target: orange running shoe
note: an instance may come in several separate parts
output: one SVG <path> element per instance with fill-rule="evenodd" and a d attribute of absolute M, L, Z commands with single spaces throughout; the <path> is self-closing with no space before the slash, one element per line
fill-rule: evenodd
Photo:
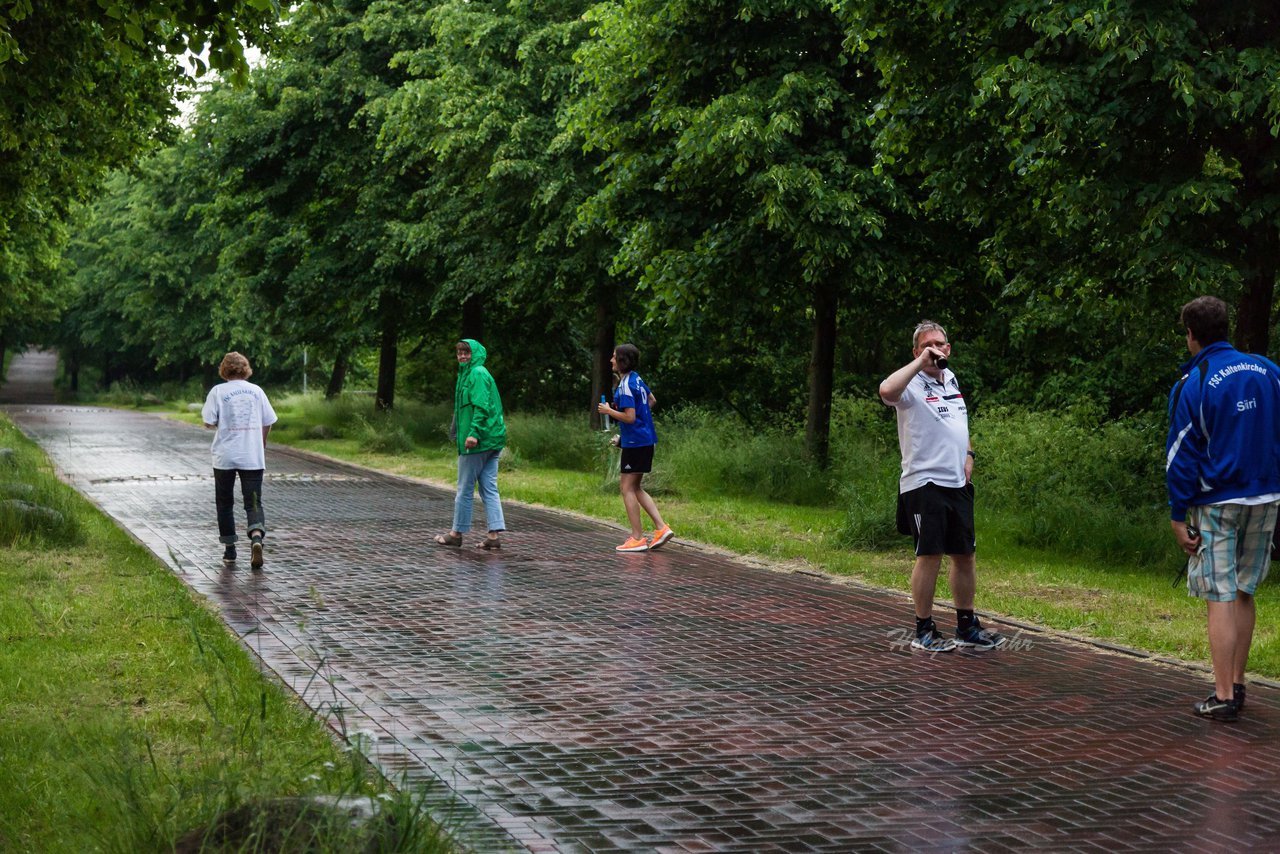
<path fill-rule="evenodd" d="M 614 549 L 619 552 L 643 552 L 650 548 L 648 541 L 642 537 L 630 537 L 623 543 Z"/>
<path fill-rule="evenodd" d="M 660 529 L 655 531 L 647 547 L 651 550 L 658 548 L 673 538 L 674 534 L 669 526 L 665 525 Z"/>

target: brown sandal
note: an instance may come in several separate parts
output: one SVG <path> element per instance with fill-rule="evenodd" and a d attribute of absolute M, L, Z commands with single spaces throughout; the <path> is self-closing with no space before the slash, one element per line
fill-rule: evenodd
<path fill-rule="evenodd" d="M 454 535 L 446 533 L 435 536 L 434 541 L 440 545 L 454 547 L 458 547 L 462 545 L 463 539 L 461 535 Z"/>
<path fill-rule="evenodd" d="M 477 547 L 484 550 L 501 550 L 502 547 L 499 538 L 490 538 L 486 537 L 477 544 Z"/>

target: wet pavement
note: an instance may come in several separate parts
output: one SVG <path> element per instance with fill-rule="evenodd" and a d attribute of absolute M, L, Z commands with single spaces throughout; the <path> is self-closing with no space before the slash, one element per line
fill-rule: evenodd
<path fill-rule="evenodd" d="M 809 575 L 757 569 L 677 541 L 651 554 L 617 555 L 618 528 L 508 502 L 504 550 L 448 549 L 430 543 L 451 522 L 452 492 L 272 446 L 264 497 L 270 535 L 265 572 L 223 567 L 216 532 L 207 432 L 151 415 L 71 406 L 16 404 L 5 412 L 43 446 L 66 476 L 212 604 L 250 650 L 338 730 L 366 733 L 368 754 L 394 779 L 440 781 L 470 809 L 466 835 L 475 850 L 721 852 L 1277 850 L 1280 839 L 1280 694 L 1256 685 L 1238 725 L 1217 724 L 1192 717 L 1189 704 L 1209 691 L 1207 676 L 1032 631 L 1015 631 L 1011 650 L 929 657 L 906 648 L 907 599 Z"/>
<path fill-rule="evenodd" d="M 57 354 L 51 351 L 31 351 L 20 355 L 11 356 L 0 384 L 0 404 L 51 404 L 55 402 L 53 382 L 57 365 Z"/>

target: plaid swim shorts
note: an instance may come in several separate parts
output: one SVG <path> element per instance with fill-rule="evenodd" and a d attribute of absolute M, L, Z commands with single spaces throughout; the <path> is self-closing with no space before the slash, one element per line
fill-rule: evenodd
<path fill-rule="evenodd" d="M 1271 539 L 1280 502 L 1258 505 L 1224 504 L 1189 507 L 1187 524 L 1200 529 L 1202 540 L 1198 552 L 1187 561 L 1188 594 L 1209 601 L 1221 602 L 1236 600 L 1238 591 L 1252 595 L 1269 571 Z"/>

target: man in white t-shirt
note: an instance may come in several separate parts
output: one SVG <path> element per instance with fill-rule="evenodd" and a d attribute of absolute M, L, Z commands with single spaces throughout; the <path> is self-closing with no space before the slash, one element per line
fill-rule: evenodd
<path fill-rule="evenodd" d="M 262 502 L 262 486 L 265 467 L 265 441 L 277 417 L 266 395 L 260 387 L 247 381 L 253 371 L 247 359 L 237 352 L 230 352 L 223 358 L 218 373 L 226 381 L 210 390 L 202 411 L 205 428 L 217 431 L 212 446 L 216 504 L 220 541 L 225 544 L 224 561 L 230 563 L 236 560 L 236 534 L 234 516 L 234 483 L 239 475 L 251 546 L 251 566 L 256 569 L 263 565 L 263 541 L 265 534 L 265 518 Z"/>
<path fill-rule="evenodd" d="M 954 373 L 946 367 L 951 349 L 943 326 L 928 320 L 919 323 L 912 334 L 913 360 L 886 378 L 878 388 L 882 401 L 896 410 L 902 465 L 897 512 L 899 532 L 913 536 L 917 553 L 910 583 L 916 618 L 916 635 L 911 648 L 946 653 L 960 647 L 991 650 L 1005 643 L 1005 637 L 983 628 L 972 607 L 976 588 L 972 469 L 975 456 L 969 438 L 966 405 Z M 944 552 L 950 561 L 949 583 L 957 614 L 957 635 L 953 640 L 942 635 L 931 616 L 935 590 Z"/>

